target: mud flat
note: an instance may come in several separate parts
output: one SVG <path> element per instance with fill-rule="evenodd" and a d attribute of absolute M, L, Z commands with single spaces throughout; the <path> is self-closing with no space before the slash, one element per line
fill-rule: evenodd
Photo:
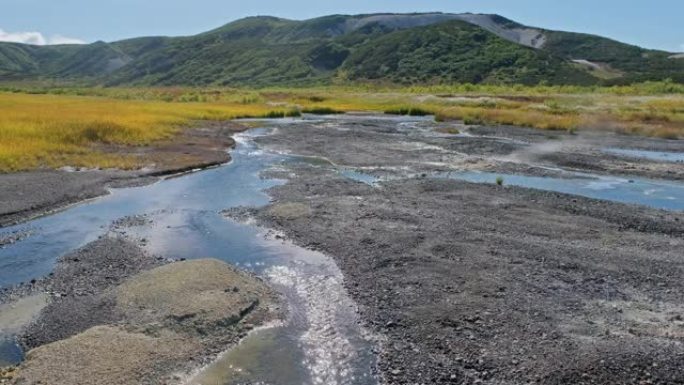
<path fill-rule="evenodd" d="M 360 308 L 362 318 L 371 330 L 387 337 L 381 349 L 379 367 L 386 384 L 462 383 L 515 384 L 615 384 L 680 383 L 684 381 L 684 281 L 684 214 L 680 211 L 668 211 L 518 187 L 431 178 L 429 172 L 453 167 L 530 172 L 558 164 L 540 162 L 547 153 L 570 161 L 569 146 L 545 152 L 531 146 L 560 140 L 543 137 L 549 133 L 519 129 L 471 132 L 485 137 L 472 138 L 418 133 L 425 122 L 413 122 L 410 130 L 379 119 L 342 119 L 336 123 L 296 125 L 257 140 L 268 148 L 308 157 L 269 172 L 269 176 L 285 179 L 287 183 L 268 190 L 274 201 L 262 209 L 246 210 L 262 225 L 282 231 L 297 244 L 332 255 L 343 272 L 347 289 Z M 339 167 L 363 168 L 372 174 L 394 176 L 373 185 L 340 174 Z M 563 138 L 597 154 L 596 147 L 585 147 L 592 139 Z M 646 164 L 642 174 L 654 176 L 660 166 Z M 500 160 L 503 155 L 527 154 L 526 158 Z M 682 167 L 673 165 L 673 179 L 677 179 Z M 613 166 L 611 155 L 601 155 Z M 654 141 L 665 147 L 675 144 Z"/>
<path fill-rule="evenodd" d="M 2 299 L 15 311 L 1 313 L 5 319 L 12 319 L 21 344 L 27 352 L 25 360 L 15 368 L 1 374 L 8 384 L 164 384 L 179 383 L 193 371 L 205 365 L 243 337 L 253 328 L 279 316 L 277 297 L 262 281 L 223 262 L 211 259 L 175 262 L 150 255 L 131 242 L 115 236 L 105 236 L 81 249 L 60 259 L 53 274 L 43 279 L 6 290 Z M 23 308 L 39 309 L 38 313 L 30 317 L 16 313 Z M 27 305 L 41 300 L 40 293 L 47 293 L 48 301 L 43 300 L 41 307 Z M 22 307 L 14 304 L 30 302 Z"/>
<path fill-rule="evenodd" d="M 150 165 L 143 170 L 131 171 L 109 170 L 42 170 L 16 173 L 0 174 L 0 227 L 23 221 L 78 202 L 107 194 L 109 187 L 128 187 L 152 183 L 161 177 L 214 166 L 228 162 L 231 158 L 227 151 L 235 145 L 232 134 L 246 130 L 245 126 L 234 122 L 214 123 L 207 122 L 196 128 L 190 129 L 173 139 L 145 147 L 102 146 L 102 152 L 138 157 Z"/>

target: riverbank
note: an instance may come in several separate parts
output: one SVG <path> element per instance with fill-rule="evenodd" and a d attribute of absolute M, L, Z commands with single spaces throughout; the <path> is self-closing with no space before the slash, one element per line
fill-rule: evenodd
<path fill-rule="evenodd" d="M 232 137 L 235 133 L 244 131 L 247 126 L 234 122 L 203 122 L 200 126 L 186 130 L 172 139 L 158 142 L 151 146 L 136 147 L 128 146 L 100 145 L 99 151 L 110 155 L 139 157 L 146 160 L 147 168 L 134 171 L 110 170 L 45 170 L 0 174 L 0 227 L 4 227 L 55 211 L 73 204 L 107 194 L 110 187 L 130 187 L 153 183 L 162 177 L 212 167 L 229 162 L 231 158 L 228 150 L 236 145 Z"/>
<path fill-rule="evenodd" d="M 363 320 L 372 331 L 385 336 L 378 366 L 387 384 L 426 383 L 524 383 L 569 384 L 677 383 L 682 381 L 684 297 L 682 293 L 684 214 L 540 190 L 431 178 L 432 173 L 461 167 L 498 172 L 503 170 L 558 177 L 566 172 L 547 160 L 549 152 L 570 160 L 574 146 L 546 146 L 555 143 L 576 142 L 595 155 L 601 153 L 599 145 L 585 146 L 592 138 L 548 138 L 540 131 L 510 129 L 502 139 L 503 130 L 468 130 L 469 136 L 433 135 L 429 122 L 421 134 L 421 123 L 403 124 L 376 118 L 342 119 L 334 123 L 291 126 L 257 140 L 268 149 L 308 156 L 268 173 L 288 183 L 269 189 L 273 204 L 258 210 L 232 210 L 228 215 L 255 218 L 260 225 L 282 231 L 298 245 L 321 251 L 333 257 L 344 274 L 347 291 L 359 305 Z M 674 173 L 658 174 L 664 163 L 607 156 L 600 158 L 617 168 L 617 161 L 638 163 L 640 175 L 681 175 L 682 165 L 666 165 Z M 386 178 L 371 182 L 339 172 L 346 167 Z M 578 166 L 576 170 L 611 175 L 612 168 Z M 659 147 L 682 145 L 671 141 L 655 141 Z M 510 157 L 524 152 L 528 157 Z"/>
<path fill-rule="evenodd" d="M 14 384 L 49 384 L 179 383 L 187 375 L 210 362 L 222 352 L 245 336 L 248 331 L 279 316 L 277 296 L 261 280 L 219 261 L 210 259 L 176 262 L 151 255 L 130 241 L 114 236 L 105 236 L 83 248 L 61 258 L 52 275 L 3 291 L 3 302 L 10 304 L 46 292 L 50 298 L 38 310 L 37 315 L 19 329 L 18 338 L 27 353 L 25 361 L 5 376 Z"/>

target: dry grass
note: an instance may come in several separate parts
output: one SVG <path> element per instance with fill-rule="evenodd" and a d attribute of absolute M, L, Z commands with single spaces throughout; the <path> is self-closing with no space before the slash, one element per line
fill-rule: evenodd
<path fill-rule="evenodd" d="M 131 101 L 94 97 L 13 94 L 0 93 L 0 171 L 13 171 L 45 167 L 76 166 L 80 167 L 121 168 L 134 168 L 140 166 L 135 159 L 97 152 L 93 146 L 99 144 L 146 145 L 172 137 L 182 128 L 197 120 L 225 120 L 244 117 L 281 116 L 291 113 L 289 109 L 262 104 L 222 103 L 171 103 L 156 101 Z"/>

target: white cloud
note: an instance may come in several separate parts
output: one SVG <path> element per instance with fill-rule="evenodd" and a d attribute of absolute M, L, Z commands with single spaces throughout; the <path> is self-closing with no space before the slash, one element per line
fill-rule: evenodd
<path fill-rule="evenodd" d="M 0 29 L 0 41 L 20 43 L 40 45 L 45 45 L 46 41 L 44 37 L 41 33 L 37 32 L 20 32 L 10 33 Z"/>
<path fill-rule="evenodd" d="M 54 35 L 46 38 L 41 32 L 7 32 L 1 29 L 0 30 L 0 41 L 39 45 L 69 44 L 85 44 L 84 41 L 59 35 Z"/>

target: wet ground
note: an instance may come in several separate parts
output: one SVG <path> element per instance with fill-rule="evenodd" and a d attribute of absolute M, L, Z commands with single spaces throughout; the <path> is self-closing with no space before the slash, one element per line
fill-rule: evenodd
<path fill-rule="evenodd" d="M 284 325 L 254 331 L 242 344 L 187 380 L 194 384 L 225 384 L 522 383 L 600 383 L 681 382 L 684 301 L 682 288 L 684 220 L 684 165 L 668 160 L 646 159 L 606 152 L 606 147 L 665 152 L 675 157 L 684 152 L 680 142 L 591 134 L 574 135 L 509 127 L 468 127 L 452 123 L 435 123 L 429 118 L 346 115 L 260 122 L 266 128 L 239 135 L 232 164 L 143 187 L 112 190 L 112 194 L 48 217 L 0 230 L 0 240 L 9 239 L 0 250 L 0 284 L 5 287 L 50 273 L 56 259 L 110 231 L 138 241 L 150 252 L 172 258 L 217 257 L 263 276 L 286 297 L 290 312 Z M 22 354 L 11 344 L 4 344 L 0 360 L 16 361 Z M 277 232 L 255 228 L 254 222 Z"/>

